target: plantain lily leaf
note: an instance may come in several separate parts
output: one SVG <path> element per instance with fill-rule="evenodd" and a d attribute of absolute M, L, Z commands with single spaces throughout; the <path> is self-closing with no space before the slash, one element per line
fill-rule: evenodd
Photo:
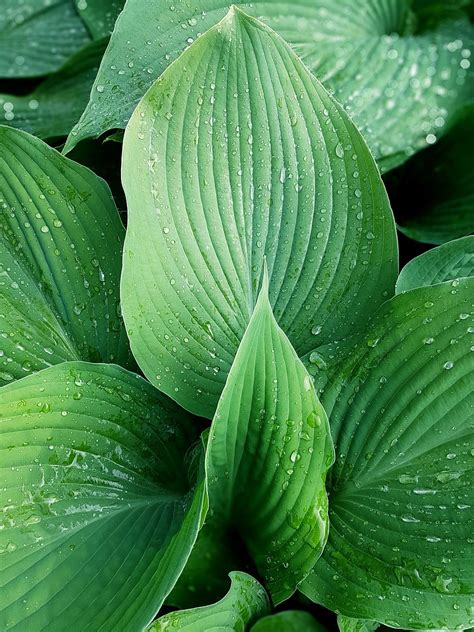
<path fill-rule="evenodd" d="M 312 76 L 284 41 L 266 26 L 233 8 L 222 22 L 200 38 L 163 75 L 140 103 L 127 129 L 124 143 L 123 180 L 129 211 L 122 283 L 124 314 L 134 354 L 149 380 L 187 409 L 208 417 L 212 417 L 238 346 L 253 311 L 265 256 L 270 270 L 270 300 L 279 323 L 300 355 L 334 338 L 364 327 L 369 314 L 394 292 L 397 249 L 392 213 L 377 168 L 362 138 L 339 105 Z"/>
<path fill-rule="evenodd" d="M 66 360 L 112 361 L 128 365 L 131 359 L 119 308 L 119 280 L 124 230 L 107 185 L 87 169 L 65 158 L 41 141 L 23 132 L 0 125 L 0 384 L 22 377 L 26 374 Z"/>
<path fill-rule="evenodd" d="M 470 236 L 450 242 L 431 250 L 410 261 L 402 270 L 396 285 L 397 294 L 419 287 L 428 286 L 458 278 L 474 276 L 474 236 Z"/>
<path fill-rule="evenodd" d="M 292 44 L 305 63 L 348 110 L 365 137 L 374 155 L 386 170 L 401 163 L 410 155 L 438 138 L 460 106 L 474 98 L 474 74 L 466 56 L 474 45 L 474 28 L 466 19 L 444 22 L 434 30 L 418 34 L 412 31 L 416 22 L 408 0 L 385 0 L 375 3 L 371 0 L 299 0 L 291 1 L 270 0 L 266 2 L 237 3 L 243 10 L 261 19 Z M 225 0 L 194 0 L 187 2 L 129 0 L 117 23 L 86 109 L 68 142 L 67 150 L 82 139 L 99 135 L 113 127 L 125 127 L 134 108 L 147 89 L 194 39 L 222 19 L 231 5 Z"/>
<path fill-rule="evenodd" d="M 33 77 L 45 75 L 56 70 L 75 52 L 91 40 L 87 30 L 76 12 L 73 0 L 29 0 L 25 2 L 17 0 L 3 0 L 0 15 L 0 77 Z"/>
<path fill-rule="evenodd" d="M 80 15 L 87 26 L 92 36 L 96 39 L 109 36 L 113 30 L 115 22 L 122 9 L 124 4 L 124 0 L 74 0 L 77 9 Z"/>
<path fill-rule="evenodd" d="M 230 572 L 231 586 L 226 596 L 217 603 L 206 606 L 188 610 L 177 611 L 161 617 L 148 628 L 148 632 L 159 632 L 174 628 L 183 632 L 206 632 L 210 630 L 219 630 L 219 632 L 240 632 L 247 629 L 252 622 L 268 613 L 270 608 L 269 600 L 263 587 L 251 576 L 242 572 Z"/>
<path fill-rule="evenodd" d="M 261 618 L 251 629 L 251 632 L 326 632 L 326 628 L 318 622 L 309 613 L 302 611 L 286 611 L 271 615 Z"/>
<path fill-rule="evenodd" d="M 263 576 L 274 603 L 287 599 L 313 567 L 324 547 L 328 534 L 327 501 L 325 482 L 327 472 L 334 460 L 334 452 L 326 415 L 316 396 L 311 379 L 288 340 L 275 321 L 267 295 L 267 283 L 265 279 L 253 316 L 243 338 L 217 408 L 209 438 L 206 460 L 210 509 L 238 530 L 259 572 Z"/>
<path fill-rule="evenodd" d="M 422 152 L 411 160 L 399 170 L 390 175 L 387 185 L 401 232 L 414 240 L 434 244 L 440 244 L 469 234 L 474 232 L 474 180 L 472 176 L 472 165 L 474 161 L 474 106 L 466 109 L 443 139 L 435 146 Z"/>
<path fill-rule="evenodd" d="M 194 453 L 187 454 L 198 439 L 197 423 L 139 377 L 115 366 L 72 362 L 52 367 L 1 388 L 0 417 L 1 520 L 0 539 L 1 562 L 0 571 L 0 629 L 64 631 L 77 628 L 78 621 L 88 621 L 83 629 L 137 631 L 149 624 L 179 576 L 195 541 L 204 509 L 204 487 Z"/>
<path fill-rule="evenodd" d="M 474 375 L 474 278 L 466 278 L 404 293 L 386 303 L 372 322 L 368 336 L 355 344 L 350 355 L 324 379 L 322 402 L 330 419 L 337 457 L 328 479 L 331 529 L 324 553 L 301 588 L 308 597 L 348 617 L 361 618 L 407 629 L 449 628 L 458 629 L 473 626 L 472 597 L 474 593 L 474 549 L 473 545 L 474 507 L 473 489 L 474 393 L 472 387 Z"/>
<path fill-rule="evenodd" d="M 61 69 L 54 73 L 29 94 L 20 96 L 0 94 L 0 105 L 5 109 L 5 114 L 9 113 L 5 124 L 21 129 L 44 139 L 67 135 L 79 118 L 87 102 L 91 88 L 108 40 L 104 39 L 99 41 L 90 43 L 70 58 Z"/>

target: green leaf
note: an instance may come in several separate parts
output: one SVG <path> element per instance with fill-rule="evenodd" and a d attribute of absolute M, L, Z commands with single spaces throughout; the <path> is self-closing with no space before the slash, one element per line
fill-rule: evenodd
<path fill-rule="evenodd" d="M 186 408 L 206 417 L 212 417 L 238 346 L 253 311 L 265 256 L 270 270 L 270 299 L 276 318 L 299 354 L 365 326 L 368 315 L 394 292 L 397 246 L 391 210 L 377 168 L 362 138 L 341 107 L 325 91 L 281 38 L 264 25 L 234 8 L 223 21 L 196 41 L 160 78 L 139 105 L 127 129 L 124 142 L 123 179 L 129 211 L 122 283 L 124 315 L 135 357 L 151 382 Z"/>
<path fill-rule="evenodd" d="M 204 484 L 196 481 L 196 457 L 190 460 L 188 451 L 199 439 L 196 422 L 139 377 L 115 366 L 74 362 L 52 367 L 2 388 L 0 408 L 0 458 L 1 477 L 0 504 L 3 508 L 0 533 L 1 564 L 0 569 L 0 629 L 5 630 L 46 630 L 53 632 L 76 628 L 80 621 L 82 629 L 137 631 L 150 623 L 180 574 L 194 543 L 201 521 L 204 499 Z"/>
<path fill-rule="evenodd" d="M 17 0 L 2 0 L 2 9 L 0 13 L 0 77 L 32 77 L 45 75 L 56 70 L 75 52 L 90 40 L 87 30 L 76 12 L 73 0 L 29 0 L 25 2 Z"/>
<path fill-rule="evenodd" d="M 74 0 L 77 9 L 80 15 L 87 26 L 92 36 L 96 39 L 110 35 L 113 30 L 116 20 L 122 9 L 124 4 L 124 0 Z"/>
<path fill-rule="evenodd" d="M 231 369 L 212 424 L 206 458 L 210 509 L 239 532 L 259 572 L 263 576 L 274 603 L 287 599 L 310 571 L 321 554 L 328 536 L 327 499 L 325 484 L 326 475 L 335 458 L 327 417 L 315 393 L 311 379 L 285 335 L 275 322 L 267 294 L 268 287 L 265 279 L 258 302 Z"/>
<path fill-rule="evenodd" d="M 474 276 L 474 236 L 470 236 L 450 242 L 431 250 L 413 259 L 405 266 L 401 272 L 396 285 L 396 294 L 420 287 L 434 285 L 439 283 L 464 277 Z"/>
<path fill-rule="evenodd" d="M 352 351 L 342 364 L 327 375 L 321 399 L 330 419 L 337 457 L 328 479 L 331 527 L 327 545 L 322 556 L 301 588 L 308 597 L 345 616 L 382 622 L 390 626 L 408 629 L 447 628 L 452 629 L 468 627 L 473 623 L 472 598 L 474 588 L 473 539 L 474 516 L 473 487 L 474 393 L 473 388 L 474 278 L 469 278 L 405 292 L 386 303 L 372 322 L 367 337 L 354 344 Z"/>
<path fill-rule="evenodd" d="M 127 339 L 120 313 L 119 282 L 124 231 L 107 185 L 89 170 L 65 158 L 41 141 L 23 132 L 0 125 L 0 384 L 25 376 L 28 372 L 38 370 L 62 361 L 79 359 L 130 364 L 131 360 Z"/>
<path fill-rule="evenodd" d="M 315 620 L 309 613 L 302 611 L 285 611 L 262 618 L 251 628 L 251 632 L 326 632 L 326 628 Z"/>
<path fill-rule="evenodd" d="M 302 0 L 288 1 L 270 0 L 265 2 L 237 3 L 243 10 L 261 19 L 292 44 L 307 66 L 348 110 L 365 137 L 374 155 L 385 169 L 394 167 L 438 136 L 460 106 L 474 98 L 474 76 L 463 54 L 474 46 L 474 29 L 466 19 L 441 24 L 439 29 L 420 34 L 413 34 L 414 17 L 408 0 L 385 0 L 375 3 L 371 0 Z M 96 81 L 103 91 L 92 90 L 90 102 L 68 142 L 67 150 L 82 139 L 99 135 L 111 128 L 125 126 L 134 108 L 147 89 L 194 39 L 222 19 L 231 5 L 225 0 L 194 0 L 187 2 L 149 2 L 145 0 L 129 0 L 118 21 Z"/>
<path fill-rule="evenodd" d="M 0 94 L 0 105 L 5 111 L 6 119 L 5 124 L 21 129 L 44 139 L 67 135 L 79 118 L 88 100 L 91 88 L 108 40 L 101 40 L 89 44 L 75 54 L 56 72 L 49 77 L 29 94 L 20 96 L 5 94 Z"/>
<path fill-rule="evenodd" d="M 338 627 L 341 632 L 374 632 L 379 626 L 378 622 L 364 620 L 346 617 L 340 614 L 337 618 Z"/>
<path fill-rule="evenodd" d="M 231 586 L 225 597 L 218 602 L 210 605 L 193 609 L 174 612 L 161 617 L 148 628 L 148 632 L 159 632 L 174 628 L 183 632 L 206 632 L 210 630 L 217 630 L 221 632 L 232 631 L 240 632 L 247 629 L 250 624 L 255 620 L 269 612 L 270 606 L 268 598 L 264 589 L 254 578 L 243 572 L 230 572 Z"/>
<path fill-rule="evenodd" d="M 433 244 L 440 244 L 469 234 L 474 232 L 474 180 L 472 176 L 472 165 L 474 161 L 474 106 L 465 110 L 444 138 L 433 147 L 420 153 L 398 171 L 393 173 L 387 183 L 390 196 L 396 215 L 400 231 L 412 239 Z"/>

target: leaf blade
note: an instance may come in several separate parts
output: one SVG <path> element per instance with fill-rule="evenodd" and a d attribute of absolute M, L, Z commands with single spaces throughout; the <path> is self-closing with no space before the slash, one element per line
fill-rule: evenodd
<path fill-rule="evenodd" d="M 143 100 L 128 125 L 124 143 L 123 179 L 129 210 L 122 282 L 124 315 L 135 357 L 151 382 L 188 409 L 211 418 L 238 345 L 252 313 L 266 256 L 270 277 L 270 298 L 277 320 L 300 355 L 340 334 L 365 326 L 366 315 L 393 293 L 397 246 L 391 212 L 378 171 L 360 135 L 345 114 L 295 56 L 292 50 L 270 29 L 236 9 L 204 35 L 168 69 Z M 266 107 L 259 106 L 263 93 Z M 271 82 L 272 71 L 279 80 Z M 325 169 L 331 177 L 322 179 Z"/>
<path fill-rule="evenodd" d="M 0 125 L 0 196 L 2 200 L 2 212 L 0 216 L 0 260 L 3 272 L 1 302 L 3 316 L 1 326 L 3 339 L 1 363 L 3 383 L 22 377 L 28 372 L 44 368 L 60 360 L 75 359 L 114 361 L 133 366 L 119 309 L 119 282 L 124 231 L 108 186 L 89 170 L 65 158 L 41 141 L 21 131 Z"/>
<path fill-rule="evenodd" d="M 392 626 L 413 628 L 469 626 L 473 578 L 469 560 L 473 553 L 469 534 L 472 529 L 472 491 L 469 486 L 472 470 L 469 448 L 474 430 L 472 418 L 472 313 L 473 279 L 467 278 L 404 293 L 387 302 L 372 323 L 370 333 L 356 343 L 351 355 L 324 378 L 322 401 L 329 414 L 338 457 L 329 480 L 331 530 L 326 550 L 301 588 L 306 595 L 348 617 L 379 621 Z M 438 561 L 445 560 L 441 569 Z M 360 423 L 362 409 L 364 422 Z"/>
<path fill-rule="evenodd" d="M 275 321 L 267 295 L 268 287 L 265 280 L 258 302 L 231 369 L 211 427 L 206 458 L 206 468 L 211 511 L 220 516 L 223 523 L 234 524 L 245 543 L 260 573 L 265 579 L 274 604 L 287 599 L 312 568 L 322 552 L 328 535 L 327 500 L 325 485 L 326 473 L 335 459 L 327 417 L 315 394 L 311 380 L 288 340 Z"/>
<path fill-rule="evenodd" d="M 432 249 L 409 262 L 402 270 L 396 285 L 396 294 L 420 287 L 427 286 L 464 277 L 474 276 L 474 235 L 449 242 L 441 246 Z"/>
<path fill-rule="evenodd" d="M 264 589 L 254 578 L 244 572 L 233 572 L 229 574 L 231 581 L 231 586 L 225 596 L 217 603 L 188 610 L 182 610 L 162 616 L 148 628 L 148 632 L 159 632 L 174 626 L 184 631 L 195 632 L 217 629 L 223 632 L 246 629 L 255 620 L 269 612 L 270 606 L 268 598 Z"/>
<path fill-rule="evenodd" d="M 195 421 L 182 413 L 139 377 L 115 366 L 72 362 L 52 367 L 2 388 L 0 415 L 3 488 L 1 494 L 5 511 L 0 539 L 3 560 L 0 576 L 2 589 L 1 624 L 4 629 L 47 627 L 56 631 L 72 625 L 87 611 L 86 629 L 98 629 L 103 626 L 132 630 L 148 624 L 175 582 L 190 553 L 200 525 L 204 499 L 204 485 L 199 480 L 194 494 L 196 473 L 188 475 L 187 451 L 198 438 Z"/>

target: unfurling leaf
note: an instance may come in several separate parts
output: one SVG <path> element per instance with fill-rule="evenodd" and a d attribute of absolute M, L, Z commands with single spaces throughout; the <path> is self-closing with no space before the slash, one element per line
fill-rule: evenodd
<path fill-rule="evenodd" d="M 224 522 L 234 526 L 243 540 L 259 572 L 263 576 L 274 603 L 287 599 L 310 571 L 321 554 L 328 536 L 327 499 L 325 484 L 326 475 L 335 458 L 327 417 L 315 393 L 312 381 L 288 340 L 275 321 L 267 295 L 268 287 L 265 281 L 258 302 L 231 369 L 212 424 L 206 457 L 210 510 Z"/>
<path fill-rule="evenodd" d="M 265 615 L 269 612 L 270 606 L 268 598 L 264 589 L 254 578 L 243 572 L 230 572 L 231 586 L 227 594 L 217 603 L 188 610 L 183 610 L 162 616 L 148 628 L 147 632 L 163 632 L 174 629 L 184 632 L 207 632 L 211 630 L 219 630 L 219 632 L 239 632 L 248 629 L 252 622 Z"/>

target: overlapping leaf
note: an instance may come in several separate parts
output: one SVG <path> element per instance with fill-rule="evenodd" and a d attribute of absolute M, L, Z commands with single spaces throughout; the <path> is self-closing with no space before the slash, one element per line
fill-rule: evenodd
<path fill-rule="evenodd" d="M 67 61 L 63 67 L 53 74 L 29 94 L 20 96 L 5 94 L 0 94 L 0 105 L 4 109 L 6 116 L 5 124 L 21 129 L 44 139 L 67 135 L 79 118 L 88 100 L 89 94 L 106 45 L 106 39 L 89 44 Z"/>
<path fill-rule="evenodd" d="M 1 519 L 0 540 L 0 629 L 5 630 L 52 630 L 76 629 L 79 621 L 83 630 L 110 630 L 137 631 L 150 623 L 178 577 L 191 550 L 200 525 L 203 508 L 203 482 L 196 483 L 197 463 L 187 454 L 198 439 L 196 422 L 137 376 L 117 367 L 75 362 L 52 367 L 2 388 L 0 403 L 0 465 L 2 484 L 0 492 Z"/>
<path fill-rule="evenodd" d="M 474 180 L 472 176 L 472 165 L 474 161 L 474 106 L 466 109 L 446 135 L 438 144 L 416 156 L 400 169 L 393 173 L 387 181 L 388 188 L 400 230 L 410 238 L 426 243 L 439 244 L 467 235 L 474 232 Z M 464 58 L 465 63 L 471 63 L 468 58 Z"/>
<path fill-rule="evenodd" d="M 468 57 L 474 41 L 474 30 L 466 19 L 442 24 L 437 30 L 416 34 L 412 30 L 417 21 L 410 10 L 408 0 L 359 1 L 345 0 L 297 0 L 293 2 L 269 1 L 238 4 L 243 10 L 260 18 L 290 42 L 307 65 L 348 109 L 367 140 L 375 156 L 386 169 L 392 167 L 440 135 L 459 105 L 474 97 L 474 79 Z M 93 90 L 89 104 L 69 141 L 68 148 L 83 138 L 99 135 L 112 127 L 124 127 L 137 103 L 149 86 L 194 39 L 222 19 L 231 4 L 224 0 L 194 0 L 190 2 L 149 2 L 145 0 L 129 0 L 117 24 L 96 81 L 102 91 Z"/>
<path fill-rule="evenodd" d="M 217 408 L 210 433 L 206 461 L 211 510 L 238 531 L 266 584 L 274 602 L 278 603 L 289 597 L 312 568 L 322 552 L 328 535 L 327 500 L 325 485 L 326 474 L 334 459 L 333 447 L 326 415 L 315 394 L 312 381 L 288 340 L 275 321 L 267 295 L 265 282 L 255 310 L 240 346 Z"/>
<path fill-rule="evenodd" d="M 382 622 L 390 626 L 411 629 L 470 627 L 473 623 L 472 598 L 474 591 L 474 549 L 472 537 L 474 522 L 473 474 L 474 392 L 472 388 L 474 373 L 474 279 L 468 278 L 402 293 L 384 305 L 372 323 L 367 337 L 355 344 L 349 357 L 320 382 L 324 384 L 322 400 L 331 422 L 337 457 L 329 481 L 331 530 L 323 555 L 302 587 L 307 596 L 346 616 Z"/>
<path fill-rule="evenodd" d="M 17 0 L 2 0 L 0 15 L 0 77 L 31 77 L 45 75 L 58 69 L 75 52 L 91 40 L 86 28 L 76 12 L 73 0 L 29 0 L 25 2 Z"/>
<path fill-rule="evenodd" d="M 41 141 L 23 132 L 0 126 L 0 384 L 65 360 L 79 359 L 130 364 L 129 348 L 119 308 L 119 281 L 124 231 L 107 185 L 87 169 L 65 158 Z"/>
<path fill-rule="evenodd" d="M 368 315 L 393 292 L 397 249 L 392 215 L 379 173 L 361 136 L 343 111 L 280 38 L 267 27 L 234 8 L 223 21 L 202 37 L 169 68 L 143 99 L 127 129 L 124 146 L 123 179 L 129 211 L 122 284 L 124 314 L 134 354 L 149 380 L 187 409 L 212 417 L 239 343 L 253 311 L 265 256 L 270 271 L 270 298 L 276 318 L 299 354 L 365 326 Z"/>
<path fill-rule="evenodd" d="M 184 610 L 168 614 L 161 617 L 148 628 L 148 632 L 160 632 L 173 628 L 185 632 L 207 632 L 211 630 L 218 630 L 222 632 L 238 632 L 248 629 L 252 622 L 265 615 L 269 612 L 270 606 L 268 598 L 264 589 L 254 578 L 243 572 L 230 572 L 231 586 L 224 598 L 217 603 L 189 610 Z"/>
<path fill-rule="evenodd" d="M 461 239 L 452 241 L 432 249 L 410 261 L 402 270 L 396 285 L 396 292 L 401 293 L 419 287 L 428 286 L 447 281 L 465 277 L 474 276 L 474 236 L 469 236 Z"/>
<path fill-rule="evenodd" d="M 108 36 L 112 32 L 116 20 L 124 5 L 124 0 L 74 0 L 78 11 L 88 28 L 93 37 L 97 39 Z"/>

